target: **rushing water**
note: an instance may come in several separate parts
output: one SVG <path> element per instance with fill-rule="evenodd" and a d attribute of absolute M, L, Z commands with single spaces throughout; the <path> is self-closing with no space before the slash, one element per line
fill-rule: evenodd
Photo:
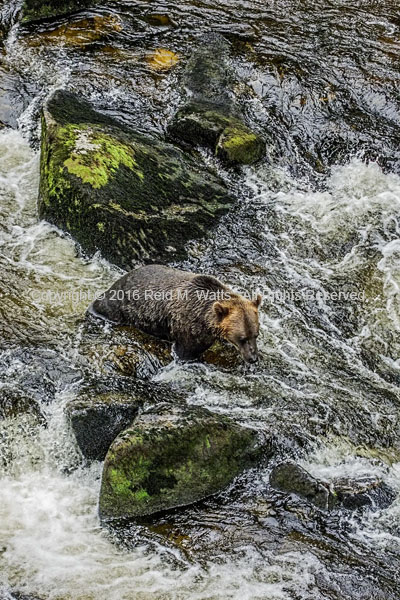
<path fill-rule="evenodd" d="M 32 412 L 0 420 L 0 595 L 10 599 L 12 588 L 48 600 L 113 600 L 149 598 L 377 599 L 398 599 L 400 556 L 400 499 L 384 510 L 324 515 L 292 498 L 283 499 L 268 486 L 268 463 L 242 476 L 218 497 L 158 519 L 150 524 L 126 524 L 112 531 L 101 527 L 96 514 L 101 464 L 87 465 L 82 459 L 64 417 L 63 406 L 76 394 L 89 369 L 104 375 L 104 356 L 115 334 L 106 329 L 99 343 L 87 341 L 83 316 L 93 294 L 106 288 L 121 272 L 98 257 L 85 257 L 68 236 L 37 218 L 36 203 L 39 174 L 37 114 L 43 100 L 55 87 L 70 86 L 124 122 L 159 133 L 182 99 L 177 84 L 181 67 L 165 74 L 151 72 L 145 58 L 154 46 L 168 47 L 185 57 L 207 27 L 224 32 L 233 42 L 234 65 L 244 85 L 235 90 L 251 121 L 270 136 L 268 163 L 231 177 L 231 184 L 240 189 L 241 201 L 206 241 L 192 244 L 185 268 L 213 273 L 239 290 L 262 290 L 264 298 L 261 314 L 260 365 L 249 370 L 228 357 L 226 364 L 145 364 L 145 375 L 157 381 L 172 382 L 187 393 L 189 403 L 203 405 L 267 432 L 282 455 L 294 457 L 312 473 L 329 482 L 339 476 L 376 476 L 400 492 L 399 382 L 400 188 L 398 153 L 393 134 L 400 110 L 394 89 L 398 76 L 399 23 L 392 3 L 296 3 L 283 1 L 272 3 L 183 3 L 151 7 L 127 2 L 112 6 L 114 21 L 104 40 L 63 40 L 61 44 L 45 35 L 68 19 L 40 26 L 43 35 L 12 26 L 6 38 L 1 70 L 2 105 L 15 106 L 15 112 L 3 110 L 2 117 L 12 127 L 0 130 L 0 392 L 24 395 L 39 403 L 47 425 Z M 7 3 L 2 22 L 15 20 L 18 3 Z M 80 19 L 103 13 L 100 9 L 79 15 Z M 360 40 L 364 42 L 365 61 L 358 56 Z M 161 26 L 156 14 L 169 15 Z"/>

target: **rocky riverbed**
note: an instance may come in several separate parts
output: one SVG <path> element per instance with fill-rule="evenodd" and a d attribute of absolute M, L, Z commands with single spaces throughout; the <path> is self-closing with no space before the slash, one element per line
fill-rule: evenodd
<path fill-rule="evenodd" d="M 400 531 L 399 350 L 399 123 L 400 23 L 395 2 L 295 2 L 291 0 L 209 3 L 53 2 L 5 0 L 0 15 L 0 598 L 54 600 L 165 598 L 230 598 L 392 600 L 399 598 Z M 239 292 L 262 292 L 259 365 L 246 368 L 232 348 L 217 344 L 198 362 L 183 364 L 172 360 L 169 345 L 127 328 L 115 327 L 85 315 L 90 302 L 129 268 L 153 260 L 216 276 Z"/>

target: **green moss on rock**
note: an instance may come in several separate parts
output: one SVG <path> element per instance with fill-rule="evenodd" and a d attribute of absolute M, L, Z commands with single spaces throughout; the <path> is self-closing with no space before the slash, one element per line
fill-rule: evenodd
<path fill-rule="evenodd" d="M 167 261 L 185 256 L 185 245 L 188 240 L 203 236 L 229 208 L 234 200 L 219 177 L 200 165 L 190 156 L 168 144 L 128 130 L 108 117 L 94 111 L 91 106 L 66 92 L 57 91 L 43 111 L 42 123 L 41 170 L 39 205 L 40 216 L 70 232 L 88 253 L 100 250 L 105 258 L 124 268 L 131 269 L 135 261 L 145 259 Z"/>
<path fill-rule="evenodd" d="M 222 133 L 218 141 L 216 152 L 218 156 L 231 163 L 250 164 L 256 161 L 262 157 L 265 151 L 265 145 L 263 141 L 260 137 L 243 125 L 239 126 L 232 125 L 226 128 Z"/>
<path fill-rule="evenodd" d="M 237 426 L 227 418 L 212 414 L 208 410 L 170 405 L 141 415 L 129 429 L 120 434 L 108 451 L 104 466 L 100 498 L 100 513 L 103 518 L 125 518 L 147 515 L 163 510 L 189 504 L 223 489 L 236 476 L 255 459 L 260 449 L 255 431 Z"/>
<path fill-rule="evenodd" d="M 169 127 L 169 131 L 173 138 L 181 140 L 192 145 L 204 145 L 210 147 L 220 159 L 229 164 L 250 164 L 260 159 L 265 153 L 265 143 L 263 139 L 249 128 L 238 117 L 220 112 L 217 108 L 195 103 L 191 103 L 178 112 Z"/>
<path fill-rule="evenodd" d="M 230 65 L 229 54 L 230 50 L 229 45 L 223 37 L 217 34 L 207 34 L 204 38 L 203 42 L 194 52 L 188 64 L 184 77 L 184 83 L 191 93 L 191 100 L 179 110 L 169 125 L 168 130 L 173 139 L 180 141 L 193 146 L 204 145 L 212 149 L 219 158 L 229 164 L 250 164 L 260 159 L 265 154 L 265 142 L 259 134 L 254 132 L 245 124 L 240 110 L 235 102 L 231 91 L 236 83 Z"/>
<path fill-rule="evenodd" d="M 58 131 L 58 141 L 68 147 L 69 157 L 64 161 L 64 165 L 70 173 L 80 178 L 83 183 L 89 183 L 95 190 L 103 187 L 116 172 L 123 165 L 135 172 L 139 179 L 143 181 L 143 173 L 138 171 L 133 149 L 126 144 L 121 143 L 111 137 L 101 133 L 88 126 L 69 125 L 62 128 Z"/>

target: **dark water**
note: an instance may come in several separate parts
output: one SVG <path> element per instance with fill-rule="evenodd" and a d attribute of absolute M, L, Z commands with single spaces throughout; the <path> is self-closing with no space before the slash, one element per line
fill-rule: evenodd
<path fill-rule="evenodd" d="M 25 29 L 17 24 L 18 4 L 6 2 L 1 10 L 3 48 L 0 64 L 0 118 L 8 127 L 0 131 L 0 386 L 4 392 L 22 393 L 39 401 L 49 424 L 44 429 L 31 414 L 0 422 L 0 583 L 6 588 L 20 589 L 47 599 L 228 598 L 389 600 L 399 598 L 400 516 L 398 498 L 389 509 L 355 515 L 342 513 L 323 514 L 295 498 L 280 495 L 269 488 L 269 462 L 242 476 L 220 496 L 146 524 L 127 524 L 112 532 L 100 528 L 96 507 L 101 465 L 84 466 L 64 418 L 63 405 L 76 394 L 87 374 L 128 378 L 136 347 L 126 331 L 87 332 L 82 316 L 94 293 L 107 287 L 121 272 L 97 257 L 84 257 L 67 236 L 37 218 L 38 154 L 38 114 L 43 101 L 57 86 L 73 89 L 125 123 L 162 136 L 168 120 L 185 98 L 179 82 L 188 58 L 207 30 L 223 33 L 230 42 L 232 67 L 238 77 L 234 93 L 249 123 L 267 137 L 268 155 L 264 163 L 234 174 L 219 169 L 241 200 L 208 240 L 192 245 L 184 268 L 212 273 L 238 290 L 262 290 L 264 299 L 261 315 L 260 363 L 256 369 L 246 370 L 227 349 L 222 360 L 181 366 L 149 353 L 136 372 L 141 376 L 173 384 L 187 393 L 189 403 L 206 406 L 266 432 L 279 456 L 292 456 L 314 474 L 329 482 L 338 476 L 376 476 L 400 491 L 399 392 L 400 187 L 398 137 L 400 20 L 395 2 L 291 2 L 163 3 L 120 2 Z M 173 51 L 179 60 L 171 70 L 154 70 L 151 56 L 157 47 Z M 127 362 L 116 361 L 115 349 L 129 346 Z M 203 152 L 203 158 L 215 166 L 214 159 Z"/>

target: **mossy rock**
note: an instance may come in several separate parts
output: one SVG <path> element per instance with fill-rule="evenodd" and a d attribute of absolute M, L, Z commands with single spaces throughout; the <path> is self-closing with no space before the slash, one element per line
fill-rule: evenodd
<path fill-rule="evenodd" d="M 100 496 L 100 516 L 105 519 L 138 517 L 189 504 L 220 491 L 234 479 L 242 470 L 253 462 L 260 450 L 259 442 L 255 431 L 241 427 L 225 417 L 213 414 L 207 410 L 176 405 L 167 405 L 142 414 L 131 427 L 119 435 L 110 448 L 105 461 Z"/>
<path fill-rule="evenodd" d="M 302 467 L 290 461 L 285 461 L 275 466 L 272 470 L 270 476 L 270 482 L 273 487 L 283 492 L 296 494 L 321 509 L 335 510 L 339 509 L 356 510 L 364 508 L 375 509 L 387 508 L 394 500 L 396 495 L 391 488 L 380 479 L 375 477 L 364 477 L 357 479 L 351 479 L 347 477 L 333 479 L 332 481 L 320 481 L 314 477 Z"/>
<path fill-rule="evenodd" d="M 159 140 L 130 131 L 112 119 L 93 110 L 89 104 L 64 91 L 56 91 L 43 110 L 39 215 L 68 232 L 91 254 L 100 250 L 104 257 L 123 268 L 130 269 L 139 259 L 166 262 L 186 256 L 185 246 L 187 241 L 205 235 L 221 216 L 226 213 L 234 200 L 220 178 L 180 150 Z"/>
<path fill-rule="evenodd" d="M 25 23 L 47 19 L 83 10 L 98 4 L 100 0 L 25 0 L 22 6 L 22 22 Z"/>
<path fill-rule="evenodd" d="M 202 145 L 210 148 L 222 160 L 229 164 L 250 164 L 260 159 L 265 153 L 265 142 L 261 136 L 246 125 L 231 91 L 236 83 L 230 66 L 229 55 L 230 48 L 228 42 L 220 35 L 213 33 L 205 35 L 202 43 L 194 52 L 188 63 L 184 76 L 184 85 L 191 93 L 191 100 L 179 110 L 167 128 L 172 138 L 193 146 Z"/>
<path fill-rule="evenodd" d="M 236 116 L 225 114 L 212 105 L 191 102 L 177 113 L 169 127 L 169 132 L 175 138 L 192 145 L 203 145 L 211 148 L 220 159 L 231 164 L 250 164 L 260 159 L 265 154 L 265 141 L 248 127 Z"/>

